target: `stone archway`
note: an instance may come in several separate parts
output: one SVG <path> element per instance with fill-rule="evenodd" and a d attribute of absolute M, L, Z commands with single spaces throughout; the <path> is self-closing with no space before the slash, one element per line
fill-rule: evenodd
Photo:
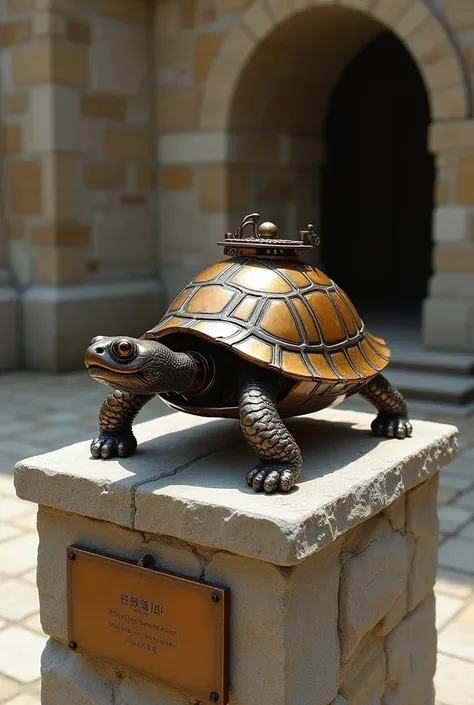
<path fill-rule="evenodd" d="M 388 29 L 399 38 L 413 58 L 425 83 L 431 114 L 431 150 L 437 153 L 439 144 L 445 149 L 448 138 L 444 126 L 457 119 L 465 127 L 470 110 L 470 100 L 461 62 L 445 28 L 425 4 L 415 0 L 256 0 L 226 37 L 213 61 L 203 91 L 198 122 L 201 133 L 221 134 L 224 144 L 221 177 L 227 188 L 227 202 L 218 222 L 231 228 L 242 211 L 242 203 L 252 203 L 252 209 L 263 209 L 266 217 L 275 218 L 290 231 L 304 224 L 309 202 L 317 204 L 317 173 L 324 160 L 322 125 L 332 91 L 347 62 L 370 40 Z M 438 180 L 435 192 L 441 207 L 435 215 L 435 244 L 434 261 L 436 270 L 438 243 L 454 237 L 446 230 L 466 219 L 445 211 L 450 198 L 447 182 L 453 184 L 456 165 L 440 157 L 437 162 Z M 424 339 L 429 345 L 451 346 L 444 331 L 433 332 L 440 301 L 429 296 L 425 303 Z M 465 331 L 456 334 L 452 347 L 467 347 Z M 446 318 L 446 304 L 440 304 Z"/>
<path fill-rule="evenodd" d="M 273 33 L 281 31 L 281 37 L 292 33 L 288 23 L 300 18 L 302 27 L 306 23 L 304 15 L 318 9 L 321 36 L 325 35 L 324 16 L 329 17 L 331 9 L 359 11 L 367 22 L 359 22 L 358 29 L 351 25 L 349 37 L 355 43 L 348 42 L 340 56 L 343 63 L 370 37 L 369 22 L 373 25 L 373 37 L 377 31 L 376 27 L 389 29 L 400 38 L 417 63 L 428 90 L 433 121 L 466 117 L 471 107 L 462 64 L 447 32 L 428 6 L 419 0 L 338 0 L 267 0 L 256 0 L 243 15 L 240 22 L 229 33 L 215 59 L 204 92 L 200 111 L 199 128 L 205 131 L 225 130 L 230 127 L 233 98 L 243 70 L 259 48 Z M 315 40 L 314 33 L 308 40 Z M 339 28 L 331 27 L 337 32 Z"/>

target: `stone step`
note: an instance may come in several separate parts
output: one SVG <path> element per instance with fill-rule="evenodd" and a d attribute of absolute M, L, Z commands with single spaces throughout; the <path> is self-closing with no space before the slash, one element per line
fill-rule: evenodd
<path fill-rule="evenodd" d="M 438 374 L 445 374 L 461 376 L 474 375 L 474 354 L 468 353 L 426 350 L 420 347 L 396 344 L 391 344 L 391 355 L 390 368 L 393 369 L 411 371 L 420 371 Z"/>
<path fill-rule="evenodd" d="M 414 399 L 437 402 L 454 405 L 464 405 L 474 402 L 474 376 L 462 376 L 458 374 L 446 374 L 397 369 L 392 367 L 391 371 L 387 370 L 387 376 L 392 384 L 408 399 Z"/>

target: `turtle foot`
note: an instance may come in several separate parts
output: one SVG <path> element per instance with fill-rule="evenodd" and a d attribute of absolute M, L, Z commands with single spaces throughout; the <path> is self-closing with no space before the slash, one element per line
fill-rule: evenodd
<path fill-rule="evenodd" d="M 268 494 L 279 491 L 284 492 L 289 492 L 294 486 L 300 470 L 300 464 L 290 463 L 279 463 L 267 461 L 261 461 L 246 475 L 247 484 L 253 488 L 256 492 L 264 492 Z"/>
<path fill-rule="evenodd" d="M 406 416 L 400 414 L 383 412 L 379 414 L 374 420 L 371 425 L 372 430 L 375 435 L 391 438 L 403 439 L 412 435 L 412 425 Z"/>
<path fill-rule="evenodd" d="M 90 450 L 92 457 L 96 459 L 109 459 L 115 457 L 126 457 L 134 453 L 137 447 L 137 441 L 132 433 L 125 435 L 116 435 L 101 433 L 91 442 Z"/>

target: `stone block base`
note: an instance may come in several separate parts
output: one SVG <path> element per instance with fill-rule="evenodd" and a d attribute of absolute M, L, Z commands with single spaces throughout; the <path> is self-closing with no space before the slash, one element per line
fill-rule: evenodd
<path fill-rule="evenodd" d="M 140 337 L 148 328 L 157 324 L 165 309 L 161 284 L 154 280 L 138 280 L 119 283 L 70 287 L 35 287 L 27 290 L 22 299 L 23 336 L 25 365 L 27 369 L 55 372 L 62 372 L 83 368 L 85 350 L 93 336 L 122 334 Z"/>
<path fill-rule="evenodd" d="M 38 521 L 39 543 L 37 580 L 42 628 L 51 637 L 42 660 L 42 705 L 194 705 L 196 700 L 112 666 L 85 658 L 68 648 L 66 547 L 73 543 L 134 561 L 150 553 L 159 568 L 231 588 L 230 705 L 432 705 L 436 650 L 436 638 L 433 587 L 436 579 L 438 526 L 437 503 L 438 470 L 455 456 L 457 444 L 456 428 L 415 421 L 413 437 L 404 441 L 380 441 L 369 434 L 370 414 L 329 410 L 290 424 L 306 461 L 299 489 L 287 495 L 261 496 L 244 485 L 244 473 L 251 461 L 237 424 L 175 414 L 137 426 L 136 433 L 143 450 L 137 457 L 103 462 L 91 460 L 86 442 L 17 464 L 15 482 L 18 496 L 39 503 Z"/>

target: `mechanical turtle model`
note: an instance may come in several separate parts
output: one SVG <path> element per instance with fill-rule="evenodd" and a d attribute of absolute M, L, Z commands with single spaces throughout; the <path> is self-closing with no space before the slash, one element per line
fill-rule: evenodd
<path fill-rule="evenodd" d="M 401 439 L 411 435 L 412 431 L 403 397 L 380 373 L 388 365 L 390 354 L 384 340 L 368 333 L 348 296 L 320 270 L 298 260 L 298 251 L 311 249 L 318 241 L 311 225 L 294 241 L 279 238 L 276 226 L 271 223 L 261 223 L 258 213 L 244 218 L 236 233 L 225 235 L 224 252 L 229 258 L 203 271 L 179 294 L 157 326 L 138 339 L 123 336 L 94 338 L 84 358 L 90 377 L 115 389 L 102 404 L 99 421 L 100 433 L 90 444 L 93 458 L 125 457 L 136 451 L 137 443 L 132 431 L 132 422 L 141 408 L 156 395 L 174 409 L 202 416 L 239 418 L 243 435 L 258 457 L 258 463 L 247 474 L 247 483 L 258 492 L 290 491 L 301 472 L 302 458 L 299 447 L 281 419 L 306 414 L 332 406 L 357 393 L 373 404 L 378 413 L 371 426 L 375 435 Z M 253 233 L 246 238 L 243 230 L 250 225 Z"/>

